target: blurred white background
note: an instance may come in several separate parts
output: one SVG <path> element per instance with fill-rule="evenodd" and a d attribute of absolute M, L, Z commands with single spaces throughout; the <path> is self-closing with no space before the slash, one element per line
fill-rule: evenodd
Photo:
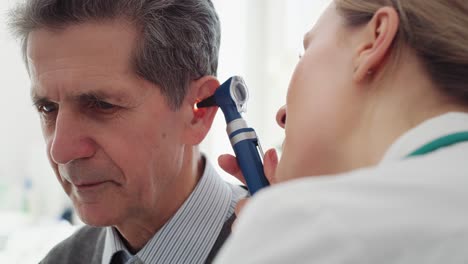
<path fill-rule="evenodd" d="M 21 57 L 19 45 L 9 34 L 6 24 L 8 11 L 19 0 L 1 0 L 0 5 L 0 90 L 2 97 L 0 118 L 0 263 L 37 263 L 53 245 L 67 236 L 76 228 L 60 220 L 60 216 L 69 205 L 68 200 L 55 178 L 46 158 L 38 117 L 33 108 L 29 96 L 29 80 Z M 250 99 L 248 105 L 248 111 L 244 116 L 248 123 L 257 131 L 264 149 L 281 146 L 283 131 L 276 125 L 275 118 L 277 109 L 284 104 L 289 80 L 302 48 L 302 36 L 310 29 L 330 0 L 213 0 L 222 24 L 222 41 L 219 64 L 219 78 L 222 82 L 234 74 L 243 76 L 250 90 Z M 201 147 L 213 164 L 217 166 L 216 161 L 220 154 L 232 152 L 225 130 L 225 124 L 221 112 L 218 112 L 214 125 Z M 228 180 L 232 180 L 229 175 L 222 174 Z"/>

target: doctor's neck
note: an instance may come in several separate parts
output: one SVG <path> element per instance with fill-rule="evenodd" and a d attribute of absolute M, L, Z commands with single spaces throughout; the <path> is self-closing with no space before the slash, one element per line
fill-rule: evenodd
<path fill-rule="evenodd" d="M 350 158 L 348 166 L 353 169 L 375 165 L 380 162 L 387 150 L 396 139 L 425 121 L 443 114 L 451 112 L 468 112 L 468 107 L 441 92 L 431 79 L 416 57 L 410 54 L 405 54 L 405 60 L 389 71 L 382 72 L 382 76 L 374 76 L 375 80 L 371 86 L 366 88 L 370 91 L 365 95 L 361 116 L 348 141 L 347 152 L 354 155 L 346 155 Z"/>

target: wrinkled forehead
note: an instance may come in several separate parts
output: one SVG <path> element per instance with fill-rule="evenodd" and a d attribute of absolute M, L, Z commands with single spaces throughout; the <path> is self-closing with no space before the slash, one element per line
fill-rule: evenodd
<path fill-rule="evenodd" d="M 33 98 L 47 98 L 57 101 L 61 98 L 82 98 L 82 95 L 90 95 L 101 98 L 113 98 L 114 102 L 133 97 L 145 92 L 145 86 L 135 72 L 131 62 L 136 36 L 136 30 L 128 25 L 112 22 L 107 23 L 86 23 L 69 26 L 59 30 L 43 29 L 36 30 L 31 33 L 28 40 L 28 64 L 31 81 L 31 94 Z"/>
<path fill-rule="evenodd" d="M 76 66 L 88 66 L 97 65 L 98 62 L 103 64 L 114 65 L 125 65 L 128 67 L 133 50 L 136 38 L 136 32 L 135 28 L 128 24 L 116 20 L 112 21 L 89 22 L 71 25 L 65 27 L 60 29 L 40 28 L 31 32 L 28 37 L 26 53 L 29 67 L 33 66 L 35 71 L 51 70 L 55 67 L 59 67 L 72 63 Z"/>

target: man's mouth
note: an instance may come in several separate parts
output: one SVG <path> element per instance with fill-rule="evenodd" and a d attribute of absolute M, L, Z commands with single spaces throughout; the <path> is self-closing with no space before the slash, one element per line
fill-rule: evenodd
<path fill-rule="evenodd" d="M 107 183 L 109 183 L 109 181 L 102 181 L 98 182 L 89 182 L 85 183 L 75 184 L 73 185 L 80 191 L 91 190 L 91 189 L 99 187 Z"/>

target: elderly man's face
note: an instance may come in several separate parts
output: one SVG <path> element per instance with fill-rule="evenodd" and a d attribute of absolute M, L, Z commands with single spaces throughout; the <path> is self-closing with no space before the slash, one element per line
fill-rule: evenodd
<path fill-rule="evenodd" d="M 139 216 L 144 218 L 147 211 L 164 208 L 171 203 L 169 198 L 175 194 L 176 186 L 185 180 L 180 178 L 184 151 L 184 132 L 187 116 L 181 111 L 172 111 L 157 86 L 139 78 L 132 69 L 130 60 L 137 35 L 133 27 L 117 21 L 105 23 L 87 23 L 69 26 L 62 30 L 39 29 L 30 34 L 28 44 L 29 69 L 32 82 L 32 95 L 41 117 L 43 134 L 47 145 L 47 154 L 58 179 L 66 192 L 70 197 L 83 221 L 92 225 L 116 225 L 127 219 Z"/>

